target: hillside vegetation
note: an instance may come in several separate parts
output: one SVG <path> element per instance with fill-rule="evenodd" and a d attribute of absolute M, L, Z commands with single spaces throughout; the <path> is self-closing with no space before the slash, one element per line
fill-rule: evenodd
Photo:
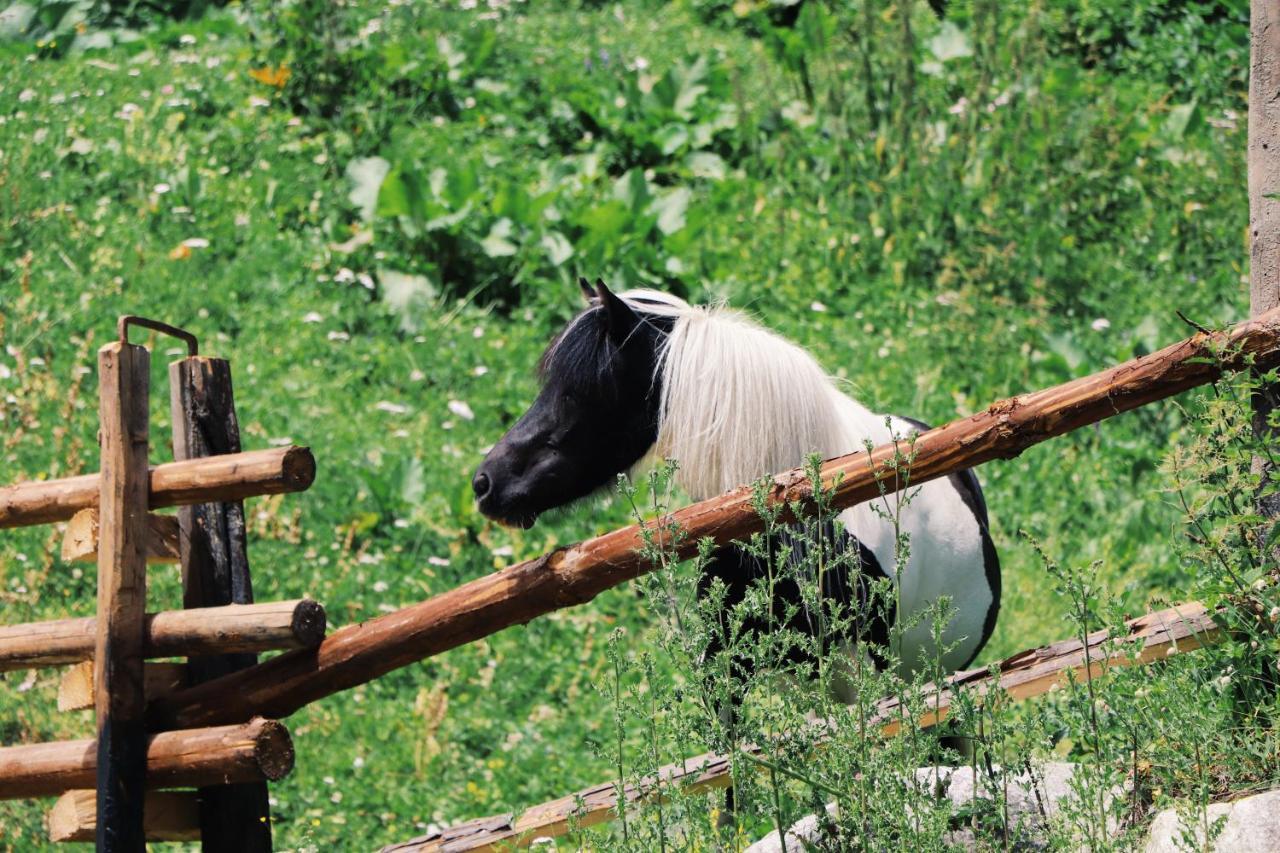
<path fill-rule="evenodd" d="M 442 592 L 478 575 L 630 521 L 629 501 L 608 498 L 518 531 L 494 526 L 473 508 L 469 478 L 482 455 L 533 399 L 540 351 L 580 304 L 577 275 L 669 290 L 694 301 L 727 300 L 808 349 L 868 407 L 939 423 L 1144 353 L 1191 333 L 1176 311 L 1207 327 L 1247 316 L 1246 88 L 1249 5 L 1241 0 L 952 2 L 943 21 L 926 4 L 892 0 L 786 5 L 708 0 L 539 3 L 502 1 L 177 4 L 28 0 L 0 13 L 0 483 L 96 470 L 96 355 L 121 313 L 139 313 L 193 330 L 207 353 L 232 358 L 245 446 L 309 444 L 320 465 L 310 492 L 249 503 L 255 594 L 262 601 L 310 595 L 327 605 L 331 625 L 350 624 Z M 466 818 L 513 810 L 713 745 L 684 706 L 693 677 L 655 598 L 626 587 L 319 702 L 288 721 L 300 754 L 294 775 L 272 788 L 279 849 L 368 849 Z M 1275 565 L 1251 515 L 1245 383 L 1235 382 L 1125 415 L 981 469 L 1005 579 L 1004 609 L 980 664 L 1171 602 L 1252 589 Z M 1114 681 L 1105 697 L 1074 691 L 988 721 L 993 756 L 1071 757 L 1113 783 L 1140 766 L 1139 795 L 1118 807 L 1137 828 L 1150 808 L 1203 802 L 1280 777 L 1265 666 L 1280 651 L 1264 620 L 1237 642 Z M 61 562 L 57 530 L 34 528 L 0 535 L 0 617 L 5 624 L 94 612 L 94 570 Z M 848 755 L 821 758 L 743 807 L 737 841 L 756 836 L 872 773 L 913 766 L 929 749 L 914 743 L 855 768 Z M 0 743 L 86 737 L 91 716 L 54 712 L 58 670 L 0 676 Z M 45 844 L 40 803 L 0 802 L 0 847 L 26 851 Z M 181 351 L 155 337 L 152 459 L 170 459 L 163 364 Z M 597 849 L 657 849 L 649 815 L 627 830 L 593 830 Z M 713 796 L 681 806 L 689 847 L 714 835 Z M 939 846 L 945 816 L 890 831 L 915 849 Z M 178 606 L 177 568 L 152 571 L 151 608 Z M 1063 848 L 1106 818 L 1083 807 Z M 688 567 L 668 574 L 687 597 Z M 1276 594 L 1255 590 L 1265 616 Z"/>

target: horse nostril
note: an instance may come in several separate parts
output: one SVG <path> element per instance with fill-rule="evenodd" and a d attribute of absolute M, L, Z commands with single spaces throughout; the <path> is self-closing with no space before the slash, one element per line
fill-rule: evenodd
<path fill-rule="evenodd" d="M 489 492 L 491 488 L 491 480 L 487 474 L 483 472 L 478 472 L 475 476 L 472 483 L 474 492 L 477 499 L 483 499 Z"/>

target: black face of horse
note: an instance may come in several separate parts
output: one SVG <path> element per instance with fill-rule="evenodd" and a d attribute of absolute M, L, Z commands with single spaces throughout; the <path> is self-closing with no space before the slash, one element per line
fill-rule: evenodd
<path fill-rule="evenodd" d="M 544 385 L 533 405 L 490 451 L 474 476 L 472 484 L 480 512 L 503 523 L 529 528 L 541 513 L 577 500 L 608 484 L 641 459 L 657 439 L 661 383 L 656 371 L 660 348 L 671 327 L 670 319 L 647 314 L 640 316 L 600 283 L 592 305 L 576 318 L 549 347 L 538 368 Z"/>

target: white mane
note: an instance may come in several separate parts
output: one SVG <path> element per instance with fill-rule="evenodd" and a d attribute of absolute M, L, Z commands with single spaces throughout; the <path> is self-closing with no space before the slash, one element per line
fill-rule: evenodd
<path fill-rule="evenodd" d="M 824 371 L 806 351 L 725 306 L 692 306 L 668 294 L 647 290 L 632 290 L 620 295 L 637 311 L 676 318 L 659 365 L 662 383 L 659 431 L 654 453 L 679 462 L 678 483 L 693 499 L 704 499 L 772 473 L 800 465 L 811 452 L 827 457 L 858 449 L 862 440 L 877 432 L 875 416 L 836 389 Z"/>

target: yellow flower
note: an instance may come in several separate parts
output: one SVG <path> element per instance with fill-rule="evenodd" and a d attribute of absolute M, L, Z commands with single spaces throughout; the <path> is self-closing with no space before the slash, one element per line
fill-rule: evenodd
<path fill-rule="evenodd" d="M 283 88 L 292 74 L 290 70 L 286 65 L 282 64 L 276 67 L 266 66 L 255 69 L 250 69 L 248 73 L 251 78 L 263 84 L 277 88 Z"/>
<path fill-rule="evenodd" d="M 169 252 L 169 258 L 172 260 L 185 260 L 191 258 L 192 252 L 190 248 L 184 244 L 180 244 Z"/>

